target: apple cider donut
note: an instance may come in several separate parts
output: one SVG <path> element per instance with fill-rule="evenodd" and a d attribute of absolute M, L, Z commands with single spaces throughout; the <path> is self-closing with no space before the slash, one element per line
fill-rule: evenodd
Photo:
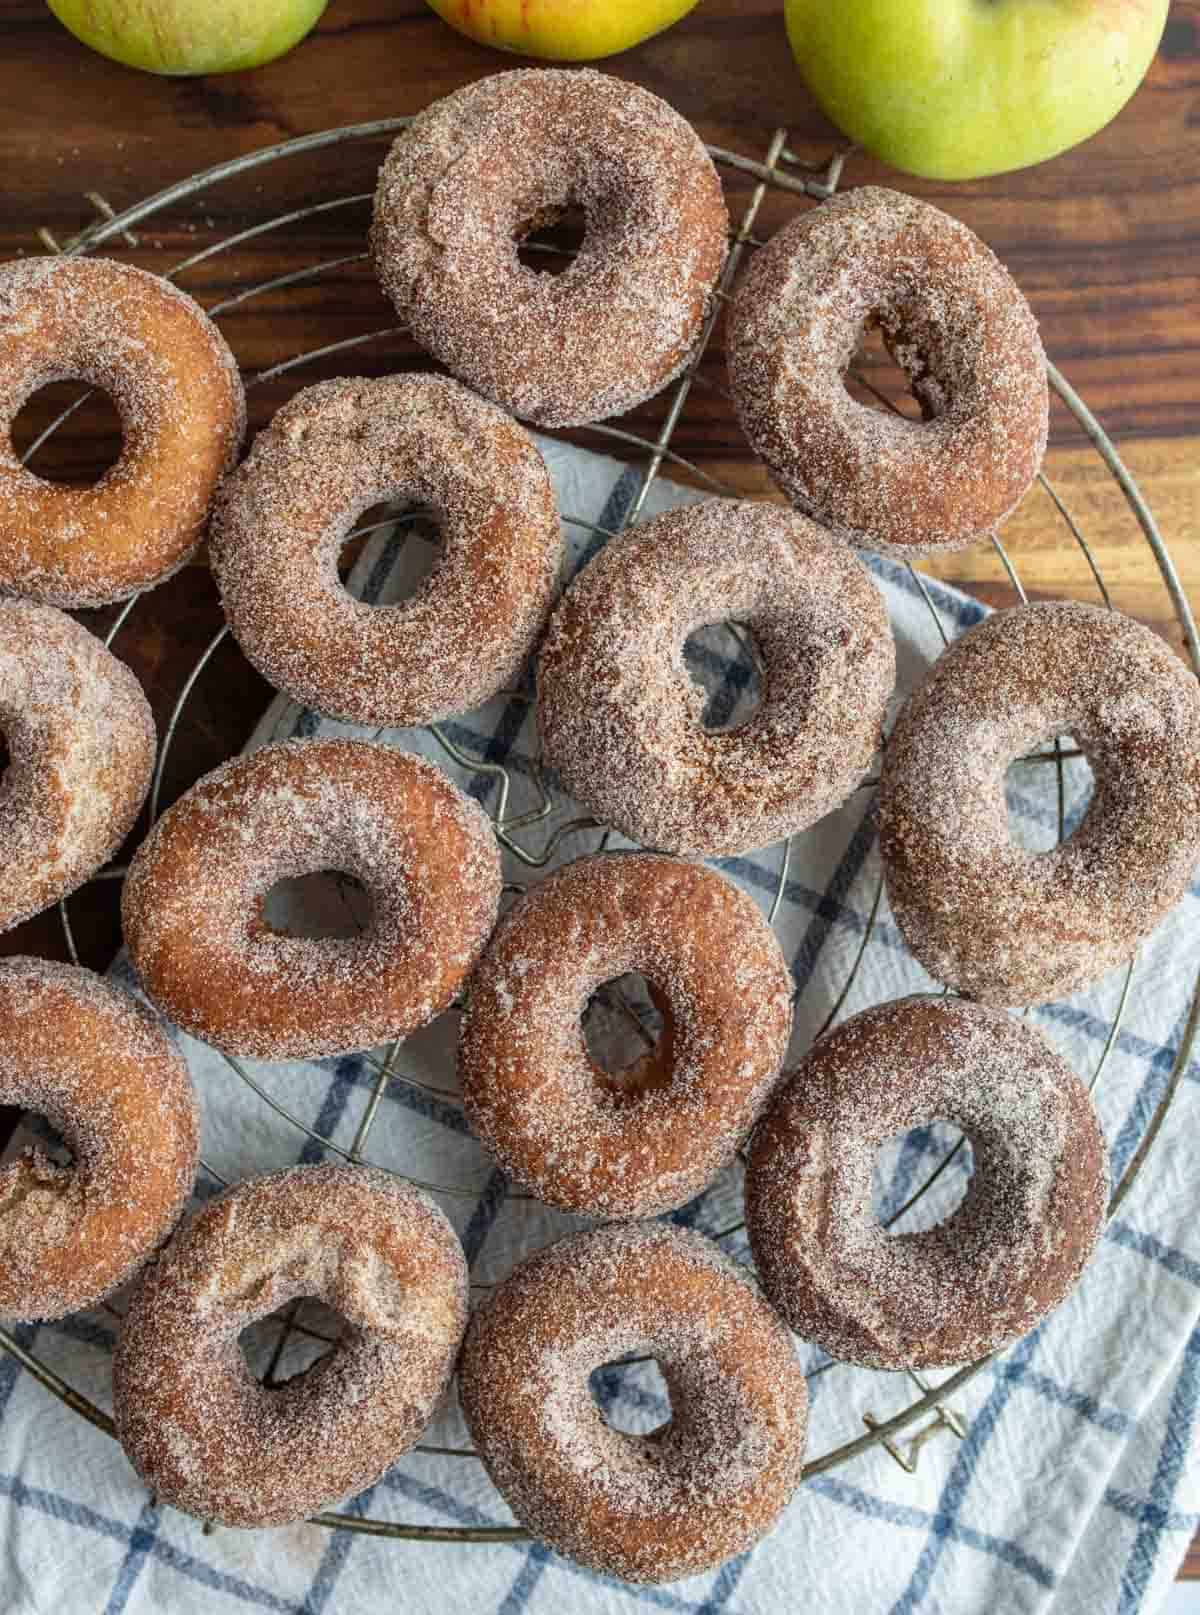
<path fill-rule="evenodd" d="M 216 483 L 236 457 L 244 428 L 244 397 L 236 363 L 219 331 L 192 299 L 166 280 L 117 261 L 66 256 L 27 259 L 0 267 L 0 590 L 64 607 L 93 607 L 117 601 L 161 582 L 185 564 L 198 546 Z M 11 444 L 10 428 L 26 399 L 48 383 L 78 378 L 108 393 L 120 419 L 124 444 L 118 461 L 91 487 L 72 487 L 44 480 L 20 464 Z"/>
<path fill-rule="evenodd" d="M 181 1027 L 227 1053 L 271 1060 L 311 1058 L 373 1046 L 409 1034 L 445 1010 L 465 983 L 495 922 L 501 887 L 499 852 L 488 818 L 432 762 L 386 745 L 343 739 L 287 740 L 234 759 L 200 780 L 161 818 L 133 860 L 123 893 L 122 920 L 130 955 L 148 995 Z M 358 936 L 315 939 L 278 932 L 263 917 L 263 901 L 276 882 L 325 870 L 338 870 L 360 881 L 371 901 L 371 924 Z"/>
<path fill-rule="evenodd" d="M 473 978 L 461 1033 L 459 1062 L 467 1120 L 507 1172 L 550 1205 L 602 1217 L 641 1217 L 669 1210 L 692 1200 L 734 1156 L 775 1083 L 790 1035 L 792 979 L 774 934 L 751 897 L 716 872 L 700 865 L 643 853 L 596 854 L 559 869 L 521 898 L 505 918 Z M 604 983 L 633 971 L 644 974 L 665 1024 L 656 1048 L 627 1070 L 612 1076 L 590 1058 L 580 1022 L 590 996 Z"/>
<path fill-rule="evenodd" d="M 446 1388 L 467 1318 L 467 1269 L 458 1239 L 442 1212 L 420 1191 L 377 1169 L 320 1165 L 297 1167 L 242 1182 L 206 1205 L 148 1268 L 132 1299 L 113 1361 L 114 1410 L 120 1439 L 130 1460 L 161 1501 L 223 1525 L 254 1528 L 295 1522 L 369 1486 L 420 1437 Z M 240 1331 L 299 1297 L 316 1298 L 339 1312 L 346 1324 L 334 1350 L 271 1390 L 253 1378 L 239 1345 Z"/>
<path fill-rule="evenodd" d="M 872 578 L 854 555 L 804 518 L 774 505 L 714 499 L 659 515 L 610 541 L 574 582 L 556 609 L 538 664 L 538 718 L 544 753 L 568 790 L 600 820 L 650 848 L 701 856 L 733 855 L 757 849 L 807 827 L 841 804 L 863 777 L 879 744 L 881 724 L 894 681 L 894 647 L 885 606 Z M 763 698 L 750 720 L 733 731 L 708 731 L 702 725 L 703 695 L 683 664 L 684 642 L 698 627 L 737 618 L 754 638 L 763 669 Z"/>
<path fill-rule="evenodd" d="M 870 1008 L 820 1038 L 789 1078 L 753 1135 L 746 1178 L 746 1218 L 755 1264 L 764 1292 L 793 1330 L 839 1359 L 890 1370 L 957 1365 L 1013 1343 L 1063 1300 L 1077 1281 L 1102 1230 L 1108 1183 L 1105 1141 L 1087 1089 L 1039 1032 L 1002 1011 L 951 997 L 914 997 Z M 970 1140 L 976 1166 L 962 1204 L 944 1222 L 922 1233 L 890 1234 L 872 1211 L 872 1175 L 879 1151 L 891 1138 L 936 1120 L 951 1122 Z"/>
<path fill-rule="evenodd" d="M 739 419 L 753 448 L 794 505 L 852 544 L 897 555 L 958 549 L 983 540 L 1013 511 L 1039 470 L 1047 438 L 1048 400 L 1045 360 L 1035 320 L 1018 287 L 990 250 L 961 223 L 923 201 L 878 187 L 861 187 L 793 217 L 751 261 L 736 294 L 729 320 L 729 370 Z M 877 326 L 922 409 L 922 422 L 862 405 L 848 394 L 843 380 L 866 327 Z"/>
<path fill-rule="evenodd" d="M 699 137 L 678 113 L 647 90 L 592 70 L 520 69 L 471 83 L 421 112 L 395 143 L 380 172 L 370 241 L 381 282 L 418 342 L 463 381 L 517 415 L 547 426 L 580 425 L 622 413 L 660 390 L 687 364 L 697 344 L 726 253 L 728 218 L 718 175 Z M 586 215 L 586 235 L 573 265 L 557 277 L 524 267 L 517 256 L 521 237 L 560 215 L 572 203 Z"/>
<path fill-rule="evenodd" d="M 1001 610 L 969 630 L 944 653 L 901 710 L 885 753 L 879 808 L 881 848 L 890 906 L 909 946 L 931 975 L 969 997 L 990 1003 L 1021 1005 L 1068 996 L 1126 959 L 1184 893 L 1200 859 L 1200 689 L 1195 676 L 1154 632 L 1118 613 L 1082 603 L 1058 601 Z M 1095 786 L 1083 820 L 1060 846 L 1036 853 L 1013 843 L 1008 824 L 1004 776 L 1012 760 L 1065 733 L 1072 735 L 1093 767 Z"/>
<path fill-rule="evenodd" d="M 36 1144 L 0 1168 L 0 1314 L 7 1319 L 49 1321 L 95 1305 L 129 1278 L 171 1231 L 192 1189 L 198 1160 L 198 1114 L 188 1069 L 151 1011 L 122 989 L 77 966 L 12 956 L 0 962 L 0 1102 L 44 1117 L 62 1136 L 74 1156 L 70 1166 L 60 1165 Z"/>
<path fill-rule="evenodd" d="M 751 1547 L 772 1527 L 801 1479 L 808 1406 L 807 1386 L 786 1330 L 739 1270 L 709 1239 L 666 1223 L 601 1228 L 561 1240 L 523 1262 L 474 1315 L 460 1365 L 459 1393 L 470 1431 L 489 1474 L 518 1519 L 553 1548 L 595 1570 L 632 1582 L 657 1583 L 698 1574 Z M 606 1422 L 590 1393 L 592 1371 L 628 1354 L 653 1356 L 671 1396 L 669 1420 L 647 1436 L 628 1434 Z"/>
<path fill-rule="evenodd" d="M 52 606 L 0 600 L 0 725 L 11 760 L 0 782 L 0 930 L 9 929 L 80 887 L 115 853 L 133 827 L 150 785 L 156 752 L 155 724 L 138 680 L 92 633 Z"/>
<path fill-rule="evenodd" d="M 422 725 L 474 707 L 517 678 L 547 617 L 564 552 L 556 502 L 548 472 L 531 438 L 511 417 L 452 380 L 431 375 L 406 375 L 373 380 L 333 380 L 305 389 L 281 409 L 219 495 L 210 534 L 213 565 L 231 630 L 244 652 L 269 681 L 298 701 L 346 721 L 379 726 Z M 378 501 L 403 497 L 432 509 L 441 522 L 440 560 L 413 597 L 398 604 L 374 605 L 352 599 L 338 579 L 338 553 L 355 518 Z"/>

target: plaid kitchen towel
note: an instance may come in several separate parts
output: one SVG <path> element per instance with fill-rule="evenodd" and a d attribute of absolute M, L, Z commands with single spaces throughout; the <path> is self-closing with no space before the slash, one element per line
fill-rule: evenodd
<path fill-rule="evenodd" d="M 950 1417 L 903 1433 L 893 1455 L 877 1449 L 804 1484 L 775 1530 L 755 1551 L 703 1576 L 661 1588 L 635 1589 L 584 1571 L 537 1544 L 466 1545 L 395 1542 L 305 1524 L 271 1532 L 203 1531 L 198 1522 L 150 1500 L 115 1443 L 70 1412 L 10 1358 L 0 1358 L 0 1480 L 4 1608 L 9 1615 L 264 1610 L 316 1615 L 323 1611 L 493 1612 L 497 1615 L 783 1612 L 922 1615 L 1083 1615 L 1150 1610 L 1164 1593 L 1200 1515 L 1195 1445 L 1200 1387 L 1200 1223 L 1192 1163 L 1198 1065 L 1192 1064 L 1148 1168 L 1103 1240 L 1079 1289 L 1061 1310 L 952 1398 Z M 506 1193 L 505 1183 L 471 1139 L 453 1097 L 453 1012 L 402 1046 L 367 1144 L 366 1157 L 460 1190 L 443 1198 L 481 1286 L 578 1221 Z M 1131 1159 L 1174 1064 L 1200 959 L 1196 887 L 1144 947 L 1117 1037 L 1107 1044 L 1125 973 L 1118 970 L 1088 992 L 1030 1015 L 1086 1079 L 1103 1064 L 1096 1091 L 1116 1179 Z M 880 881 L 869 788 L 794 843 L 776 921 L 799 991 L 794 1053 L 803 1051 L 838 1000 L 861 949 Z M 204 1160 L 226 1179 L 322 1155 L 322 1145 L 282 1117 L 208 1048 L 182 1038 L 204 1104 Z M 511 779 L 510 816 L 536 804 L 529 702 L 501 697 L 440 729 L 448 749 L 423 730 L 387 736 L 433 757 L 494 813 L 500 781 L 470 763 L 503 764 Z M 512 1523 L 476 1459 L 414 1451 L 348 1509 L 363 1516 L 441 1526 Z M 370 1055 L 247 1069 L 249 1077 L 303 1126 L 349 1148 L 376 1081 Z M 917 1392 L 906 1376 L 845 1368 L 798 1342 L 813 1396 L 810 1455 L 824 1453 L 905 1405 Z M 941 645 L 983 614 L 978 604 L 885 560 L 871 560 L 898 637 L 900 690 L 910 689 Z M 638 491 L 638 472 L 547 440 L 575 567 L 604 540 L 588 526 L 619 528 Z M 104 1311 L 18 1332 L 20 1342 L 105 1408 L 115 1316 Z M 884 899 L 839 1015 L 934 985 L 906 952 Z M 879 1209 L 898 1209 L 944 1156 L 951 1137 L 935 1125 L 899 1141 L 879 1164 Z M 1057 826 L 1054 769 L 1025 763 L 1009 774 L 1014 834 L 1047 846 Z M 624 1428 L 652 1428 L 666 1412 L 653 1368 L 603 1370 L 595 1393 Z M 717 1235 L 734 1258 L 749 1259 L 740 1219 L 740 1170 L 733 1170 L 674 1220 Z M 717 719 L 734 711 L 752 679 L 732 640 L 713 632 L 693 649 Z M 373 602 L 394 597 L 415 548 L 399 530 L 376 538 L 357 565 L 351 587 Z M 719 864 L 767 909 L 780 881 L 782 847 Z M 351 731 L 278 699 L 252 740 Z M 963 1192 L 970 1152 L 964 1150 L 900 1227 L 934 1222 Z M 552 817 L 520 833 L 533 854 L 579 809 L 558 799 Z M 1067 765 L 1067 822 L 1077 821 L 1087 794 L 1086 764 Z M 461 1446 L 466 1434 L 451 1402 L 426 1439 Z M 598 845 L 595 831 L 567 836 L 550 865 Z M 658 483 L 644 514 L 698 496 Z M 528 882 L 539 874 L 508 858 L 509 879 Z M 269 1355 L 274 1336 L 266 1325 L 253 1348 Z M 198 1192 L 211 1196 L 218 1182 L 204 1174 Z"/>

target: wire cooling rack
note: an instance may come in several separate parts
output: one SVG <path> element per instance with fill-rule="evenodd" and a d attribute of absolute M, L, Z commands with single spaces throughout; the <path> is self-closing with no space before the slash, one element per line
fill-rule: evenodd
<path fill-rule="evenodd" d="M 586 428 L 626 459 L 642 459 L 641 483 L 621 527 L 637 522 L 655 480 L 667 465 L 718 493 L 734 493 L 672 446 L 693 391 L 715 385 L 699 368 L 743 256 L 763 243 L 755 228 L 765 199 L 771 190 L 819 203 L 835 194 L 847 152 L 813 163 L 794 152 L 784 129 L 775 132 L 761 161 L 709 146 L 710 153 L 727 179 L 751 185 L 697 354 L 667 395 L 666 415 L 653 438 L 632 425 L 605 423 Z M 74 256 L 117 243 L 137 247 L 135 228 L 252 171 L 329 148 L 393 137 L 411 120 L 397 117 L 305 136 L 217 165 L 118 213 L 96 192 L 85 193 L 101 219 L 62 246 L 46 229 L 37 232 L 44 248 Z M 964 1366 L 933 1387 L 917 1373 L 909 1375 L 918 1393 L 904 1410 L 883 1421 L 864 1413 L 864 1434 L 806 1462 L 805 1479 L 823 1473 L 880 1444 L 910 1471 L 925 1440 L 942 1430 L 962 1438 L 967 1428 L 948 1400 L 986 1367 L 989 1357 Z M 1200 641 L 1189 605 L 1154 518 L 1107 435 L 1053 364 L 1049 382 L 1107 468 L 1154 557 L 1193 668 L 1200 675 Z M 569 820 L 535 851 L 522 839 L 555 810 L 553 798 L 535 772 L 536 803 L 529 811 L 510 814 L 510 770 L 470 756 L 433 725 L 432 737 L 456 764 L 495 779 L 494 826 L 501 845 L 530 870 L 546 866 L 565 836 L 603 828 L 590 819 Z M 260 247 L 291 226 L 371 204 L 370 191 L 334 196 L 288 210 L 193 253 L 163 272 L 188 288 L 188 273 L 239 247 Z M 388 1081 L 407 1079 L 393 1067 L 398 1044 L 381 1059 L 367 1055 L 377 1079 L 349 1149 L 316 1132 L 265 1090 L 237 1060 L 228 1063 L 280 1120 L 339 1157 L 360 1164 Z M 332 1512 L 312 1517 L 319 1526 L 418 1541 L 499 1542 L 528 1536 L 521 1528 L 431 1527 Z M 1200 985 L 1198 981 L 1169 1079 L 1139 1146 L 1112 1194 L 1108 1215 L 1114 1215 L 1134 1184 L 1178 1090 L 1200 1022 Z M 325 284 L 368 258 L 365 250 L 274 275 L 208 306 L 217 321 L 261 296 Z M 314 346 L 246 376 L 248 391 L 321 365 L 401 334 L 391 326 Z M 2 1329 L 0 1346 L 75 1412 L 111 1437 L 116 1431 L 108 1414 Z M 164 734 L 151 791 L 151 823 L 159 816 L 166 761 L 185 723 L 190 697 L 228 631 L 222 626 L 194 664 L 177 698 Z M 1115 606 L 1095 556 L 1060 492 L 1042 474 L 1040 484 L 1105 605 Z M 858 951 L 820 1031 L 836 1019 L 853 985 L 875 925 L 883 887 L 879 876 Z M 1136 957 L 1126 969 L 1115 1013 L 1089 1083 L 1096 1088 L 1116 1039 L 1136 967 Z M 334 1339 L 299 1324 L 296 1302 L 285 1319 L 266 1374 L 270 1384 L 290 1337 L 299 1333 L 332 1346 Z M 963 1146 L 960 1138 L 891 1219 L 889 1227 L 929 1191 Z M 1058 783 L 1058 838 L 1065 834 L 1064 745 L 1036 759 L 1055 766 Z M 126 602 L 105 633 L 111 647 L 134 611 L 153 610 L 153 593 Z M 1018 571 L 998 538 L 991 538 L 998 564 L 1018 601 L 1027 599 Z M 28 461 L 86 399 L 86 391 L 52 421 L 25 453 Z M 792 848 L 783 844 L 770 919 L 775 920 L 785 888 Z M 355 539 L 414 519 L 396 511 L 349 534 Z M 944 644 L 948 627 L 919 574 L 912 574 Z M 896 408 L 861 369 L 851 377 L 885 407 Z M 66 901 L 58 906 L 69 952 L 79 962 Z M 612 533 L 566 512 L 563 521 L 605 539 Z M 424 1445 L 421 1450 L 473 1459 L 471 1450 Z M 479 1190 L 424 1184 L 436 1193 L 477 1195 Z M 126 869 L 117 865 L 98 873 L 95 880 L 120 880 Z M 562 253 L 561 245 L 532 241 L 528 250 Z M 742 1229 L 737 1222 L 716 1234 L 719 1240 Z M 917 1425 L 905 1448 L 895 1438 Z M 827 1361 L 816 1373 L 841 1366 Z"/>

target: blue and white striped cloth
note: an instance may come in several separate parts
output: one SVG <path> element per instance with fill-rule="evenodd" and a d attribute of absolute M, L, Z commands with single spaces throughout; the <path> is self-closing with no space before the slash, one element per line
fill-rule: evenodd
<path fill-rule="evenodd" d="M 757 1615 L 802 1609 L 850 1615 L 1134 1614 L 1161 1600 L 1200 1516 L 1200 1476 L 1193 1461 L 1200 1393 L 1200 1226 L 1192 1160 L 1199 1065 L 1192 1065 L 1147 1170 L 1105 1237 L 1079 1290 L 1062 1309 L 952 1400 L 967 1435 L 937 1427 L 910 1474 L 879 1449 L 806 1484 L 768 1540 L 715 1572 L 664 1588 L 637 1590 L 582 1571 L 538 1545 L 431 1545 L 384 1541 L 304 1524 L 270 1533 L 203 1532 L 195 1520 L 152 1504 L 115 1444 L 68 1411 L 10 1359 L 0 1360 L 0 1601 L 9 1615 L 265 1609 L 302 1615 L 373 1610 L 616 1615 L 652 1608 L 687 1615 Z M 369 1139 L 368 1158 L 469 1192 L 445 1201 L 481 1283 L 503 1276 L 521 1254 L 578 1223 L 530 1202 L 505 1198 L 505 1183 L 474 1144 L 452 1099 L 399 1080 L 390 1083 Z M 794 1049 L 802 1052 L 836 1001 L 861 945 L 879 874 L 868 790 L 795 844 L 777 924 L 800 991 Z M 1196 887 L 1148 944 L 1097 1091 L 1116 1178 L 1131 1158 L 1175 1060 L 1200 951 Z M 201 1044 L 182 1040 L 205 1103 L 204 1157 L 227 1178 L 322 1155 Z M 413 1452 L 349 1508 L 364 1515 L 440 1526 L 511 1523 L 476 1460 Z M 314 1130 L 350 1147 L 375 1078 L 364 1056 L 249 1069 L 268 1092 Z M 813 1375 L 810 1455 L 821 1454 L 905 1405 L 916 1392 L 904 1376 L 831 1365 L 803 1344 L 797 1347 Z M 105 1311 L 19 1332 L 20 1341 L 105 1407 L 115 1319 Z M 528 765 L 535 738 L 526 703 L 502 699 L 443 728 L 463 753 L 512 769 L 513 813 L 532 800 Z M 621 524 L 639 479 L 612 461 L 545 443 L 564 510 L 611 528 Z M 1090 992 L 1031 1016 L 1086 1078 L 1097 1069 L 1123 981 L 1118 971 Z M 843 1014 L 932 984 L 905 950 L 884 901 Z M 898 639 L 901 690 L 909 688 L 940 647 L 928 605 L 901 566 L 873 561 Z M 942 1156 L 946 1141 L 930 1129 L 912 1135 L 880 1165 L 880 1207 L 898 1207 Z M 605 1371 L 596 1390 L 626 1428 L 652 1427 L 665 1413 L 651 1370 Z M 398 1069 L 435 1087 L 454 1087 L 452 1013 L 400 1050 Z M 1053 770 L 1026 764 L 1010 799 L 1016 832 L 1047 838 L 1056 823 Z M 740 1217 L 739 1172 L 733 1171 L 675 1220 L 715 1234 Z M 353 585 L 369 599 L 385 600 L 397 574 L 397 540 L 382 537 L 360 562 Z M 720 865 L 767 907 L 775 890 L 781 848 Z M 278 700 L 254 738 L 346 731 Z M 497 781 L 452 764 L 426 733 L 390 737 L 432 755 L 493 810 Z M 950 636 L 983 614 L 977 604 L 932 582 L 928 592 Z M 919 1226 L 961 1192 L 966 1166 L 961 1155 L 906 1226 Z M 465 1440 L 460 1416 L 447 1407 L 428 1439 L 452 1445 Z M 533 850 L 574 810 L 568 802 L 523 837 Z M 646 514 L 696 495 L 662 484 L 655 488 Z M 567 530 L 577 565 L 598 540 L 574 526 Z M 1068 777 L 1068 811 L 1078 818 L 1087 783 Z M 728 702 L 745 674 L 722 663 Z M 585 834 L 567 839 L 566 858 L 596 844 Z M 734 1257 L 748 1256 L 742 1233 L 723 1239 Z M 512 862 L 510 879 L 536 878 Z"/>

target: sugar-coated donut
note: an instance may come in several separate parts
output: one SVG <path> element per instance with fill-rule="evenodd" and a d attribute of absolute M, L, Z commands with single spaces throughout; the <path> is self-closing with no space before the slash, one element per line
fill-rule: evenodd
<path fill-rule="evenodd" d="M 228 1053 L 268 1059 L 310 1058 L 367 1047 L 412 1033 L 444 1010 L 460 990 L 495 924 L 501 886 L 499 850 L 484 812 L 428 760 L 384 745 L 354 740 L 318 739 L 281 742 L 226 763 L 193 786 L 160 820 L 133 860 L 121 900 L 124 936 L 147 993 L 179 1026 Z M 313 939 L 276 932 L 263 917 L 263 900 L 276 882 L 325 870 L 338 870 L 359 880 L 372 902 L 371 925 L 358 936 Z"/>
<path fill-rule="evenodd" d="M 0 265 L 0 589 L 64 607 L 100 606 L 154 586 L 180 568 L 198 547 L 216 482 L 235 458 L 244 429 L 244 394 L 235 361 L 220 333 L 195 302 L 169 282 L 125 263 L 72 257 L 46 257 Z M 9 429 L 27 398 L 50 382 L 83 380 L 108 393 L 120 418 L 124 445 L 118 461 L 91 487 L 72 487 L 45 480 L 22 466 L 13 449 Z"/>
<path fill-rule="evenodd" d="M 773 932 L 750 896 L 711 869 L 649 853 L 596 854 L 559 869 L 524 896 L 506 916 L 472 979 L 460 1039 L 459 1064 L 466 1114 L 475 1132 L 508 1172 L 542 1199 L 565 1210 L 606 1217 L 645 1217 L 686 1204 L 732 1159 L 776 1081 L 791 1029 L 792 978 Z M 611 1076 L 589 1056 L 580 1021 L 589 998 L 603 983 L 634 971 L 644 974 L 665 1023 L 657 1046 L 625 1071 Z"/>
<path fill-rule="evenodd" d="M 726 253 L 728 217 L 717 172 L 696 133 L 676 111 L 643 88 L 591 70 L 522 69 L 479 80 L 428 107 L 397 140 L 380 171 L 371 240 L 379 278 L 418 342 L 464 381 L 515 414 L 546 425 L 583 424 L 621 413 L 657 392 L 686 365 L 696 346 Z M 586 215 L 586 235 L 574 264 L 557 277 L 521 265 L 517 250 L 523 236 L 558 216 L 573 203 Z"/>
<path fill-rule="evenodd" d="M 0 1102 L 44 1117 L 62 1136 L 72 1153 L 72 1164 L 61 1166 L 36 1144 L 0 1168 L 0 1314 L 7 1319 L 50 1320 L 93 1306 L 129 1278 L 171 1231 L 192 1189 L 198 1160 L 198 1112 L 187 1067 L 151 1012 L 124 990 L 79 967 L 21 956 L 0 960 Z"/>
<path fill-rule="evenodd" d="M 961 223 L 925 202 L 876 186 L 852 190 L 791 219 L 750 262 L 731 307 L 728 335 L 729 369 L 737 412 L 747 437 L 791 502 L 852 544 L 899 555 L 961 548 L 985 539 L 1019 502 L 1040 468 L 1049 423 L 1046 366 L 1036 322 L 1018 287 L 990 250 Z M 862 405 L 847 392 L 844 379 L 865 329 L 877 326 L 922 409 L 922 422 Z"/>
<path fill-rule="evenodd" d="M 258 1527 L 290 1524 L 370 1485 L 420 1437 L 446 1388 L 467 1318 L 467 1269 L 458 1238 L 440 1210 L 420 1191 L 375 1169 L 322 1165 L 297 1167 L 240 1183 L 214 1200 L 188 1222 L 144 1274 L 128 1308 L 113 1361 L 114 1414 L 125 1453 L 161 1501 L 230 1527 Z M 306 1370 L 268 1390 L 252 1376 L 239 1345 L 240 1331 L 300 1296 L 318 1299 L 339 1312 L 346 1323 L 337 1347 Z"/>
<path fill-rule="evenodd" d="M 0 723 L 11 761 L 0 782 L 0 930 L 11 928 L 79 887 L 116 852 L 132 828 L 150 786 L 156 751 L 155 724 L 138 680 L 94 635 L 53 607 L 18 601 L 0 601 Z"/>
<path fill-rule="evenodd" d="M 789 1079 L 753 1134 L 746 1177 L 746 1219 L 756 1267 L 765 1293 L 795 1332 L 840 1359 L 885 1369 L 949 1366 L 1000 1349 L 1022 1336 L 1063 1300 L 1080 1276 L 1102 1229 L 1108 1182 L 1105 1142 L 1087 1089 L 1039 1032 L 1002 1011 L 950 997 L 913 997 L 867 1009 L 819 1040 Z M 924 1232 L 890 1235 L 872 1212 L 872 1172 L 881 1147 L 894 1137 L 938 1119 L 960 1127 L 974 1150 L 974 1170 L 964 1202 L 943 1223 Z"/>
<path fill-rule="evenodd" d="M 800 515 L 762 503 L 711 500 L 660 515 L 611 540 L 575 581 L 556 610 L 538 663 L 538 718 L 544 754 L 570 792 L 599 819 L 644 845 L 669 852 L 718 857 L 756 849 L 809 826 L 845 800 L 871 763 L 894 678 L 894 647 L 885 606 L 868 572 L 850 552 Z M 684 666 L 683 645 L 694 629 L 733 618 L 753 635 L 763 668 L 763 701 L 747 723 L 734 731 L 707 731 L 702 724 L 703 694 Z"/>
<path fill-rule="evenodd" d="M 771 1528 L 801 1478 L 807 1419 L 807 1389 L 786 1330 L 739 1270 L 710 1240 L 675 1226 L 653 1223 L 606 1228 L 569 1237 L 532 1256 L 502 1283 L 471 1321 L 460 1366 L 460 1396 L 471 1434 L 491 1477 L 519 1520 L 555 1549 L 591 1568 L 633 1582 L 665 1582 L 702 1572 L 749 1548 Z M 588 1386 L 591 1371 L 628 1354 L 653 1356 L 671 1396 L 669 1420 L 646 1437 L 626 1433 L 605 1422 Z"/>
<path fill-rule="evenodd" d="M 1045 602 L 998 612 L 958 638 L 909 698 L 887 743 L 880 795 L 880 836 L 889 901 L 910 948 L 931 974 L 971 998 L 1011 1006 L 1064 997 L 1126 959 L 1184 892 L 1200 858 L 1200 688 L 1195 677 L 1153 632 L 1121 614 L 1075 602 Z M 1094 771 L 1094 793 L 1081 823 L 1063 844 L 1049 851 L 1030 852 L 1011 841 L 1005 798 L 1005 772 L 1011 760 L 1066 732 L 1076 739 Z"/>
<path fill-rule="evenodd" d="M 549 611 L 564 548 L 549 472 L 529 435 L 508 415 L 452 380 L 429 375 L 323 382 L 295 396 L 256 439 L 251 455 L 221 489 L 210 533 L 213 566 L 232 632 L 250 660 L 277 688 L 324 713 L 356 723 L 386 726 L 422 725 L 477 705 L 517 678 Z M 430 507 L 442 521 L 439 562 L 412 598 L 379 607 L 352 599 L 338 580 L 337 561 L 345 535 L 365 508 L 391 497 Z"/>

